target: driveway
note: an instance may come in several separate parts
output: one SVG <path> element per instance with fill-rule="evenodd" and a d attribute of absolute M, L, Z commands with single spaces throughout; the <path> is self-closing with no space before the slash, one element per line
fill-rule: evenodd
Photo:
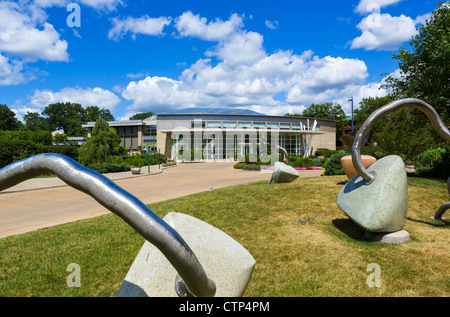
<path fill-rule="evenodd" d="M 25 181 L 0 193 L 0 238 L 27 232 L 51 226 L 110 213 L 110 211 L 106 209 L 90 196 L 67 185 L 57 178 L 36 178 Z M 132 194 L 146 204 L 162 201 L 208 190 L 233 185 L 264 180 L 269 181 L 272 172 L 245 171 L 233 168 L 234 162 L 220 162 L 210 163 L 205 162 L 201 163 L 187 163 L 159 170 L 158 165 L 150 167 L 150 175 L 147 167 L 142 168 L 142 174 L 132 177 L 131 172 L 104 174 L 125 190 Z M 318 176 L 324 171 L 300 171 L 300 177 Z"/>
<path fill-rule="evenodd" d="M 55 225 L 105 214 L 111 213 L 88 195 L 66 185 L 57 178 L 35 178 L 17 185 L 0 193 L 0 238 Z M 217 188 L 237 184 L 270 179 L 271 174 L 252 171 L 237 170 L 233 168 L 233 162 L 221 162 L 219 163 L 188 163 L 166 168 L 160 174 L 156 165 L 151 167 L 152 172 L 147 175 L 147 166 L 142 169 L 144 173 L 138 176 L 131 176 L 130 172 L 120 174 L 108 175 L 115 183 L 138 198 L 145 204 L 156 202 Z"/>

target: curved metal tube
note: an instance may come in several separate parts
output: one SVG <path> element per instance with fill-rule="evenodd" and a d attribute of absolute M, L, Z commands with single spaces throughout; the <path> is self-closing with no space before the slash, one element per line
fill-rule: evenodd
<path fill-rule="evenodd" d="M 279 149 L 280 149 L 286 159 L 286 163 L 288 166 L 290 161 L 289 157 L 288 152 L 282 147 L 278 145 L 275 146 Z"/>
<path fill-rule="evenodd" d="M 369 172 L 363 165 L 361 158 L 361 149 L 363 145 L 363 140 L 370 130 L 381 117 L 397 109 L 405 107 L 414 107 L 419 109 L 425 113 L 430 121 L 432 122 L 433 126 L 437 131 L 446 141 L 450 143 L 450 133 L 440 118 L 435 109 L 425 102 L 421 100 L 413 98 L 407 98 L 394 101 L 374 111 L 366 120 L 356 134 L 352 147 L 352 162 L 358 174 L 366 181 L 366 185 L 372 184 L 376 177 L 375 171 Z"/>
<path fill-rule="evenodd" d="M 33 156 L 13 163 L 0 170 L 0 191 L 13 186 L 23 181 L 49 172 L 54 174 L 69 185 L 91 196 L 102 205 L 120 217 L 132 227 L 148 241 L 156 246 L 166 257 L 184 281 L 189 291 L 196 296 L 214 296 L 216 289 L 215 283 L 208 278 L 202 266 L 191 249 L 179 234 L 169 225 L 138 199 L 101 174 L 87 168 L 70 158 L 61 154 L 47 153 Z"/>
<path fill-rule="evenodd" d="M 438 220 L 442 220 L 442 217 L 446 210 L 450 209 L 450 202 L 447 202 L 440 206 L 436 212 L 434 217 L 433 218 Z M 450 196 L 450 176 L 447 180 L 447 190 Z"/>

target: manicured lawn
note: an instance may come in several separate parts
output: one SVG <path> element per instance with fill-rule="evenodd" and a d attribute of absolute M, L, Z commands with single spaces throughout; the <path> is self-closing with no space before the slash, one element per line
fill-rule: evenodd
<path fill-rule="evenodd" d="M 151 209 L 162 217 L 170 211 L 181 212 L 197 217 L 224 231 L 243 245 L 255 257 L 256 265 L 245 295 L 249 297 L 344 296 L 450 296 L 450 260 L 450 233 L 448 223 L 430 219 L 441 204 L 449 200 L 444 181 L 415 178 L 409 178 L 408 219 L 405 229 L 411 234 L 411 241 L 397 245 L 366 241 L 363 233 L 335 204 L 337 194 L 342 187 L 345 175 L 311 178 L 300 178 L 289 184 L 267 184 L 263 182 L 232 186 L 150 205 Z M 25 234 L 0 239 L 0 296 L 115 296 L 124 278 L 143 242 L 143 238 L 116 215 L 111 214 L 94 218 L 61 225 Z M 66 280 L 70 273 L 66 269 L 70 263 L 78 263 L 81 269 L 81 287 L 68 288 Z M 369 275 L 367 268 L 370 263 L 378 264 L 381 271 L 381 287 L 368 287 L 366 282 Z"/>

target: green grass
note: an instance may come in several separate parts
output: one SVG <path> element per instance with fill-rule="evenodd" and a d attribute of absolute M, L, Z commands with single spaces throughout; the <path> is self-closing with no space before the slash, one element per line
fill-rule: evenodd
<path fill-rule="evenodd" d="M 448 259 L 450 236 L 448 223 L 429 219 L 438 207 L 449 199 L 444 181 L 410 178 L 408 193 L 408 219 L 405 229 L 411 234 L 411 241 L 395 245 L 366 241 L 362 230 L 349 220 L 335 204 L 337 194 L 342 187 L 345 175 L 311 178 L 300 178 L 289 184 L 267 184 L 263 182 L 232 186 L 153 204 L 149 207 L 162 217 L 169 212 L 183 212 L 205 221 L 229 234 L 246 248 L 256 260 L 253 276 L 244 295 L 250 297 L 347 296 L 450 296 L 450 263 Z M 142 237 L 117 216 L 112 214 L 0 239 L 0 296 L 114 296 L 144 241 Z M 71 288 L 66 285 L 66 278 L 70 273 L 65 270 L 70 263 L 78 263 L 81 268 L 81 288 Z M 381 287 L 369 288 L 366 283 L 368 275 L 367 266 L 371 263 L 377 263 L 381 269 Z"/>

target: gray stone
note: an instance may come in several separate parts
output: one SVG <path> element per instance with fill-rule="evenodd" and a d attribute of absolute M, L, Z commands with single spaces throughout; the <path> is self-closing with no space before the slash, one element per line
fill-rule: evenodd
<path fill-rule="evenodd" d="M 358 175 L 349 180 L 339 193 L 336 202 L 346 215 L 365 230 L 371 232 L 394 232 L 403 229 L 406 223 L 407 207 L 407 177 L 403 161 L 399 156 L 391 155 L 378 160 L 368 167 L 368 171 L 376 171 L 377 177 L 371 184 L 367 185 L 365 180 Z"/>
<path fill-rule="evenodd" d="M 408 232 L 404 230 L 394 232 L 390 233 L 379 233 L 367 232 L 365 233 L 366 237 L 374 241 L 380 241 L 383 243 L 403 243 L 410 240 L 410 236 Z"/>
<path fill-rule="evenodd" d="M 273 172 L 273 183 L 287 183 L 291 182 L 297 178 L 299 177 L 299 173 L 292 167 L 281 162 L 275 162 Z"/>
<path fill-rule="evenodd" d="M 185 214 L 170 212 L 163 219 L 179 233 L 191 248 L 208 275 L 216 283 L 216 297 L 233 297 L 242 296 L 252 275 L 255 261 L 249 252 L 240 244 L 224 232 L 198 219 Z M 117 297 L 174 297 L 178 296 L 175 290 L 176 271 L 160 251 L 153 245 L 146 241 L 135 259 L 118 292 Z"/>

